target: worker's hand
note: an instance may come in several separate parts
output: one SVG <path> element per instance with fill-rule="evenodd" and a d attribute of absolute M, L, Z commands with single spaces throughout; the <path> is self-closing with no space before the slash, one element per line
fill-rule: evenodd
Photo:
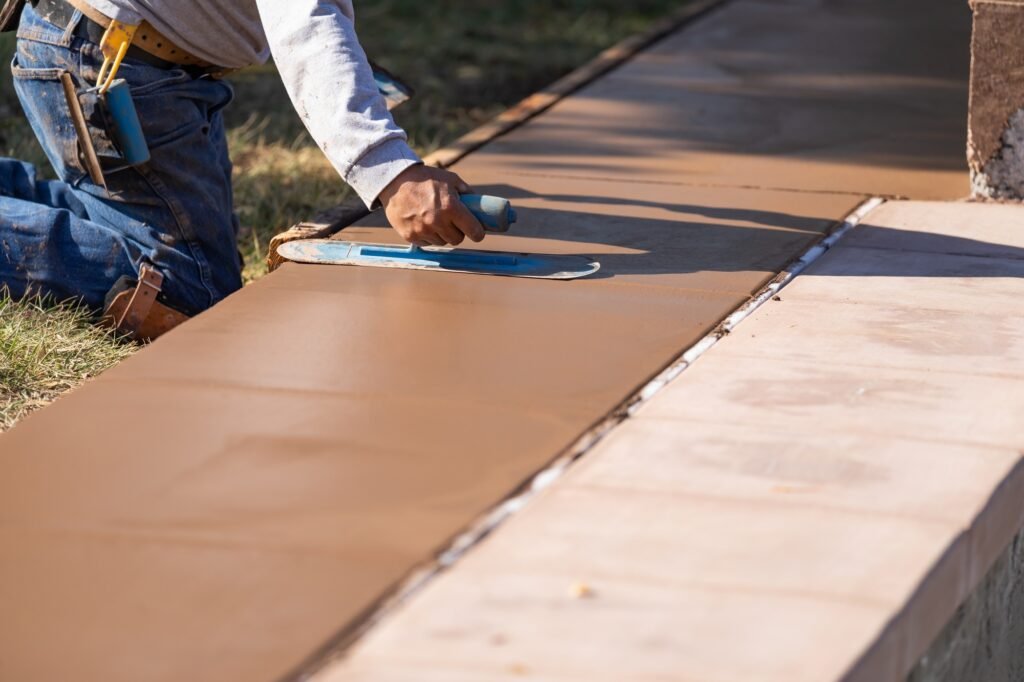
<path fill-rule="evenodd" d="M 470 193 L 470 188 L 456 173 L 424 165 L 416 165 L 408 168 L 395 178 L 380 194 L 379 198 L 391 225 L 406 241 L 420 246 L 431 245 L 442 246 L 447 244 L 458 245 L 467 237 L 476 242 L 482 241 L 485 233 L 479 222 L 459 199 L 460 193 Z"/>

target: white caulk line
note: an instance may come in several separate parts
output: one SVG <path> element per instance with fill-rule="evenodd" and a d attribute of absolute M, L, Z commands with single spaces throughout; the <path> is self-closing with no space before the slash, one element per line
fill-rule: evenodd
<path fill-rule="evenodd" d="M 575 462 L 584 456 L 617 427 L 636 413 L 639 409 L 766 302 L 774 296 L 831 248 L 872 211 L 885 202 L 884 198 L 874 197 L 859 205 L 836 230 L 806 251 L 753 298 L 730 315 L 710 333 L 688 349 L 675 361 L 612 413 L 578 439 L 550 465 L 535 475 L 518 491 L 476 520 L 471 527 L 459 535 L 431 563 L 416 570 L 392 593 L 380 601 L 359 626 L 334 643 L 327 655 L 315 662 L 313 667 L 297 679 L 331 682 L 331 667 L 343 660 L 350 646 L 457 561 L 503 523 L 526 506 L 535 496 L 561 478 Z"/>

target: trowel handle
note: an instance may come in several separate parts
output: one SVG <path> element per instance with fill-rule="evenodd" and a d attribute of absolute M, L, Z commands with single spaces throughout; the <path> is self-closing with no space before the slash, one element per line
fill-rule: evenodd
<path fill-rule="evenodd" d="M 507 232 L 511 224 L 516 222 L 517 215 L 508 199 L 488 195 L 466 194 L 460 197 L 461 201 L 469 209 L 482 225 L 486 231 L 497 232 Z"/>

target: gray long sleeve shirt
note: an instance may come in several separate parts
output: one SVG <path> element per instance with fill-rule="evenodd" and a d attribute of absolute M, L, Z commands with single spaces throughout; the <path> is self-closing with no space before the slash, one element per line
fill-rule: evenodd
<path fill-rule="evenodd" d="M 368 206 L 401 171 L 420 160 L 407 144 L 405 132 L 393 121 L 377 88 L 368 61 L 358 41 L 354 25 L 354 12 L 351 0 L 139 0 L 86 0 L 90 5 L 107 16 L 129 24 L 138 24 L 144 19 L 179 46 L 208 62 L 234 69 L 266 61 L 271 53 L 297 112 L 331 163 Z"/>

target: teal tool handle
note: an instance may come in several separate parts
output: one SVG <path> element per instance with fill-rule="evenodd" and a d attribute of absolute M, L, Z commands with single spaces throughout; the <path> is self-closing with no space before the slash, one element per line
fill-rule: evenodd
<path fill-rule="evenodd" d="M 508 199 L 487 195 L 466 194 L 460 197 L 463 204 L 467 206 L 486 231 L 497 232 L 507 232 L 512 224 L 516 222 L 517 215 Z"/>
<path fill-rule="evenodd" d="M 126 163 L 132 166 L 142 165 L 150 160 L 150 152 L 137 114 L 128 83 L 122 79 L 116 79 L 106 93 L 106 103 L 111 119 L 113 136 Z"/>

